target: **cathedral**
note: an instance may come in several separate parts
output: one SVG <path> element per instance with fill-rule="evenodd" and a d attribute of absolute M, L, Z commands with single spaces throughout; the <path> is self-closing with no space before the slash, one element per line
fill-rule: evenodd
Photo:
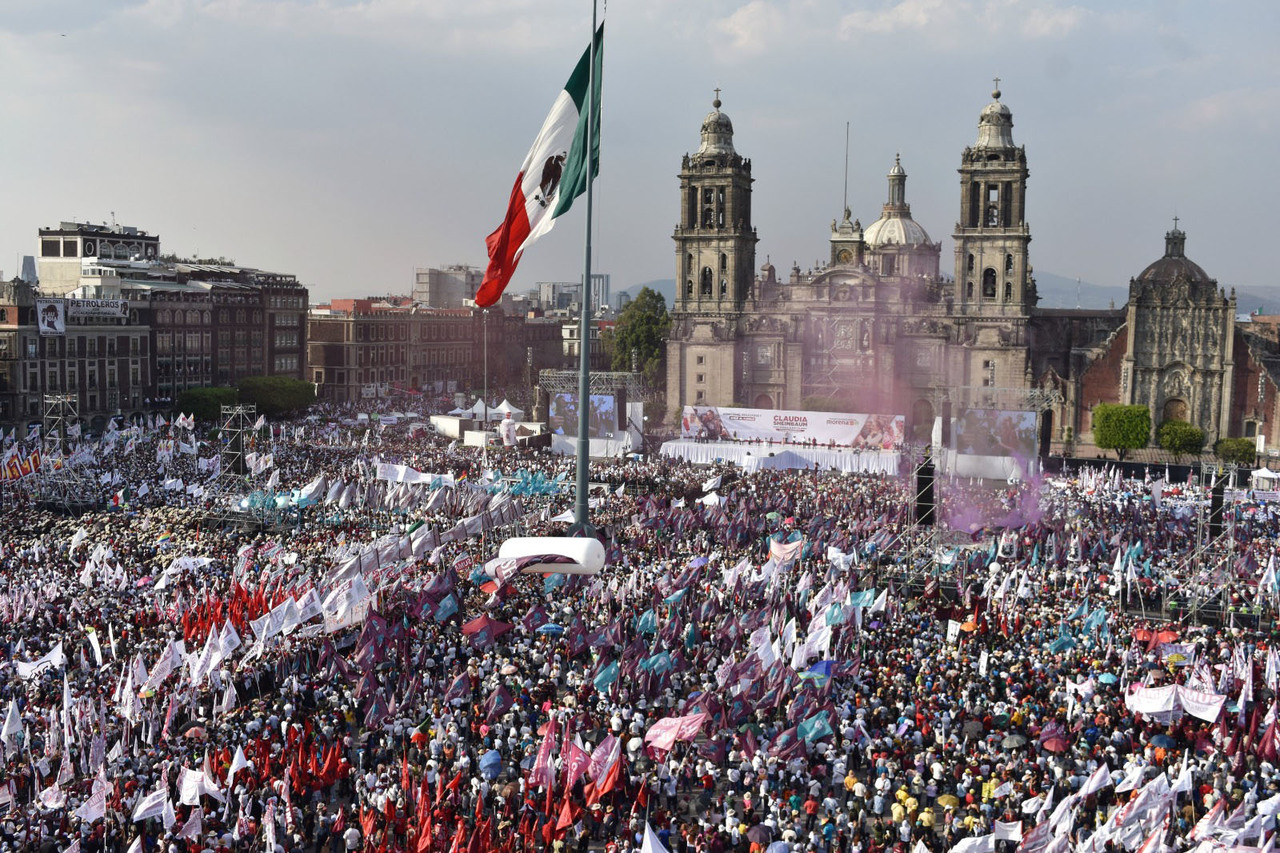
<path fill-rule="evenodd" d="M 1277 416 L 1277 378 L 1267 366 L 1278 349 L 1275 328 L 1236 321 L 1236 301 L 1185 254 L 1186 235 L 1176 226 L 1166 234 L 1165 253 L 1131 281 L 1128 305 L 1114 310 L 1040 309 L 1030 256 L 1031 233 L 1027 217 L 1027 151 L 1014 142 L 1012 113 L 997 89 L 979 115 L 977 137 L 961 154 L 959 211 L 953 235 L 954 267 L 943 275 L 940 244 L 911 216 L 905 168 L 896 159 L 887 176 L 887 196 L 878 219 L 866 227 L 847 210 L 830 227 L 828 261 L 816 271 L 794 267 L 781 276 L 770 261 L 756 267 L 757 234 L 752 222 L 752 162 L 735 149 L 733 125 L 717 97 L 701 128 L 701 145 L 680 163 L 680 219 L 675 234 L 677 284 L 667 356 L 667 402 L 676 416 L 684 406 L 733 406 L 764 409 L 810 409 L 905 415 L 917 438 L 926 438 L 936 416 L 971 409 L 1033 410 L 1040 413 L 1040 452 L 1058 452 L 1090 440 L 1090 412 L 1099 402 L 1148 405 L 1155 426 L 1169 419 L 1187 420 L 1204 429 L 1210 445 L 1216 438 L 1260 435 Z"/>

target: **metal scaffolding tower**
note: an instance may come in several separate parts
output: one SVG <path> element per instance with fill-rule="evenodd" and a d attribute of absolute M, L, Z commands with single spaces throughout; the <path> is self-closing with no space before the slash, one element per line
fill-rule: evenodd
<path fill-rule="evenodd" d="M 221 409 L 219 436 L 220 441 L 218 473 L 205 492 L 210 507 L 205 516 L 209 523 L 260 529 L 279 529 L 296 525 L 299 518 L 297 508 L 291 507 L 282 509 L 275 507 L 274 496 L 253 489 L 249 482 L 250 470 L 246 455 L 253 450 L 257 435 L 257 414 L 255 405 L 224 406 Z"/>
<path fill-rule="evenodd" d="M 71 430 L 79 423 L 78 396 L 74 394 L 45 394 L 43 400 L 41 468 L 35 475 L 32 492 L 37 503 L 58 511 L 77 514 L 96 508 L 101 502 L 98 486 L 91 478 L 84 476 L 72 463 Z"/>

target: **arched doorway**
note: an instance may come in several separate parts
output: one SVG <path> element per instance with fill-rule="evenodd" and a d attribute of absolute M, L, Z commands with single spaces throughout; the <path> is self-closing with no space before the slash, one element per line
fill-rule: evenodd
<path fill-rule="evenodd" d="M 935 416 L 933 407 L 930 401 L 923 399 L 915 401 L 912 410 L 911 427 L 914 440 L 923 442 L 931 439 Z"/>
<path fill-rule="evenodd" d="M 753 407 L 759 409 L 773 409 L 773 402 L 771 397 L 769 394 L 761 393 L 754 398 Z"/>
<path fill-rule="evenodd" d="M 1171 420 L 1184 421 L 1189 421 L 1189 407 L 1185 400 L 1178 398 L 1171 398 L 1165 401 L 1162 412 L 1163 413 L 1162 422 Z"/>

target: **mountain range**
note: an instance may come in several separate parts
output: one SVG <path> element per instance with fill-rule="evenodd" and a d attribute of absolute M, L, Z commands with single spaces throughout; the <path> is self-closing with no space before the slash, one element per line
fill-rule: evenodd
<path fill-rule="evenodd" d="M 1100 285 L 1046 272 L 1036 272 L 1036 282 L 1040 297 L 1039 306 L 1045 308 L 1068 308 L 1103 309 L 1123 306 L 1128 298 L 1128 285 Z M 1238 313 L 1247 314 L 1255 311 L 1264 314 L 1280 313 L 1280 288 L 1262 288 L 1236 289 Z M 674 304 L 675 281 L 671 279 L 658 279 L 634 285 L 624 290 L 634 298 L 643 287 L 649 287 L 662 295 L 670 308 Z"/>

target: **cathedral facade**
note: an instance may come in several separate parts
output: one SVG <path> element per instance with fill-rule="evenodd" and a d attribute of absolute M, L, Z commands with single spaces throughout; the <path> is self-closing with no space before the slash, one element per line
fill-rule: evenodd
<path fill-rule="evenodd" d="M 1184 254 L 1185 234 L 1175 227 L 1166 237 L 1166 253 L 1132 281 L 1126 308 L 1107 311 L 1040 309 L 1029 252 L 1032 234 L 1026 216 L 1029 171 L 1025 149 L 1014 143 L 1012 114 L 997 92 L 980 114 L 976 141 L 961 156 L 958 218 L 953 232 L 954 266 L 943 275 L 940 246 L 912 216 L 906 193 L 907 173 L 897 160 L 888 172 L 886 200 L 876 221 L 864 228 L 847 208 L 829 230 L 829 260 L 817 269 L 792 268 L 782 276 L 768 259 L 757 267 L 751 199 L 751 162 L 735 150 L 732 123 L 717 98 L 702 125 L 700 147 L 681 161 L 680 218 L 674 234 L 677 283 L 667 355 L 667 402 L 674 415 L 685 405 L 791 409 L 818 408 L 903 415 L 921 439 L 945 408 L 1039 409 L 1043 450 L 1089 440 L 1090 412 L 1097 403 L 1120 402 L 1148 405 L 1155 425 L 1167 419 L 1187 420 L 1205 429 L 1209 439 L 1260 432 L 1274 406 L 1276 379 L 1266 367 L 1277 337 L 1243 332 L 1235 320 L 1235 300 Z M 1238 386 L 1256 376 L 1259 390 L 1255 400 L 1241 401 Z"/>

